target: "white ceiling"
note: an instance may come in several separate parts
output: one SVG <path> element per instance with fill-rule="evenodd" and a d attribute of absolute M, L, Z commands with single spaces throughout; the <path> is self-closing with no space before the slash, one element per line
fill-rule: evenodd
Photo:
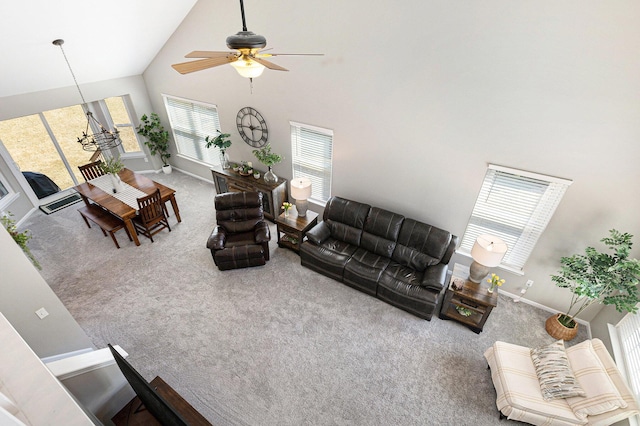
<path fill-rule="evenodd" d="M 45 90 L 74 85 L 73 79 L 60 48 L 52 44 L 53 39 L 65 39 L 63 48 L 79 84 L 142 74 L 155 56 L 198 0 L 111 0 L 107 2 L 91 0 L 64 0 L 60 1 L 42 0 L 12 1 L 4 0 L 0 6 L 0 59 L 0 97 Z"/>

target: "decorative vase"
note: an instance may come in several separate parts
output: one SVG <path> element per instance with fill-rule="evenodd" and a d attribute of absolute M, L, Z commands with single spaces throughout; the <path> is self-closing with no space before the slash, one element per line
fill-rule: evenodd
<path fill-rule="evenodd" d="M 172 166 L 169 164 L 165 165 L 163 165 L 162 169 L 163 173 L 168 174 L 170 174 L 172 171 Z"/>
<path fill-rule="evenodd" d="M 271 166 L 268 166 L 268 171 L 264 174 L 264 178 L 265 182 L 270 183 L 277 183 L 278 181 L 278 177 L 273 173 L 272 168 Z"/>
<path fill-rule="evenodd" d="M 285 209 L 284 212 L 284 216 L 285 218 L 289 216 L 289 209 Z"/>
<path fill-rule="evenodd" d="M 220 162 L 223 169 L 228 169 L 230 168 L 229 157 L 225 150 L 221 148 L 220 153 Z"/>
<path fill-rule="evenodd" d="M 545 329 L 550 336 L 557 340 L 563 340 L 567 341 L 571 340 L 576 337 L 578 330 L 578 322 L 575 323 L 575 327 L 571 328 L 567 327 L 560 323 L 559 318 L 562 314 L 558 313 L 551 316 L 546 320 L 545 325 Z"/>
<path fill-rule="evenodd" d="M 112 183 L 114 191 L 115 192 L 121 192 L 123 188 L 122 186 L 122 182 L 120 178 L 117 174 L 111 172 L 110 176 Z"/>
<path fill-rule="evenodd" d="M 487 291 L 488 291 L 489 294 L 492 294 L 494 291 L 494 287 L 492 286 L 490 286 Z"/>

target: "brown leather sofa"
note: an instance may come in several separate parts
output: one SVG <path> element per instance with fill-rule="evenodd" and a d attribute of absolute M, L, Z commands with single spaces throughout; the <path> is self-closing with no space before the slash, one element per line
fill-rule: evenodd
<path fill-rule="evenodd" d="M 262 198 L 263 193 L 255 192 L 239 192 L 235 193 L 225 193 L 217 195 L 214 200 L 217 224 L 207 241 L 207 246 L 211 251 L 214 262 L 220 270 L 225 270 L 265 265 L 269 258 L 269 249 L 270 233 L 268 225 L 264 220 Z"/>
<path fill-rule="evenodd" d="M 338 197 L 332 197 L 326 205 L 322 221 L 305 234 L 308 240 L 302 243 L 300 253 L 302 265 L 344 283 L 429 321 L 441 302 L 446 280 L 447 265 L 458 243 L 458 237 L 446 231 L 380 208 Z"/>

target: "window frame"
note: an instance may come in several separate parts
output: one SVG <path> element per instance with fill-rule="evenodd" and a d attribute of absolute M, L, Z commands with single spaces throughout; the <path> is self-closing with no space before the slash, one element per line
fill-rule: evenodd
<path fill-rule="evenodd" d="M 540 237 L 548 225 L 569 186 L 573 184 L 571 180 L 493 164 L 489 164 L 471 214 L 462 237 L 457 253 L 470 257 L 471 249 L 478 235 L 483 234 L 496 235 L 507 243 L 508 249 L 502 263 L 498 267 L 520 275 L 524 274 L 523 270 Z M 505 208 L 507 199 L 510 203 L 510 208 Z"/>
<path fill-rule="evenodd" d="M 611 344 L 615 361 L 618 368 L 637 401 L 640 400 L 640 317 L 636 314 L 628 313 L 616 324 L 607 324 Z M 631 426 L 638 426 L 640 423 L 640 416 L 636 415 L 628 419 Z M 630 356 L 627 349 L 634 343 L 635 352 L 634 356 Z M 630 324 L 625 323 L 630 322 Z"/>
<path fill-rule="evenodd" d="M 290 121 L 291 153 L 292 175 L 293 179 L 303 177 L 311 178 L 312 184 L 312 194 L 309 201 L 324 207 L 331 196 L 332 181 L 334 134 L 333 130 L 311 125 Z M 298 135 L 301 131 L 306 131 L 318 135 L 318 142 L 323 136 L 327 138 L 329 143 L 319 144 L 315 148 L 320 152 L 328 152 L 328 156 L 324 155 L 316 158 L 303 157 L 300 153 L 300 144 L 304 140 L 298 140 Z M 304 172 L 305 167 L 307 170 L 315 168 L 315 172 Z"/>
<path fill-rule="evenodd" d="M 166 94 L 162 94 L 164 104 L 170 124 L 170 126 L 178 157 L 210 167 L 220 165 L 220 151 L 216 147 L 206 148 L 205 136 L 213 136 L 222 133 L 220 122 L 220 118 L 217 105 L 208 103 Z M 197 106 L 206 109 L 211 109 L 216 113 L 211 117 L 202 116 L 197 117 L 199 122 L 207 121 L 205 119 L 213 119 L 213 124 L 212 129 L 187 127 L 185 126 L 181 129 L 181 125 L 173 120 L 170 102 L 174 101 L 190 104 L 192 107 Z M 183 140 L 180 136 L 176 134 L 176 131 L 185 133 L 191 136 L 193 145 L 193 152 L 197 154 L 199 152 L 207 154 L 200 157 L 194 156 L 190 153 L 185 151 L 190 147 L 183 145 Z M 187 141 L 190 138 L 186 137 Z"/>

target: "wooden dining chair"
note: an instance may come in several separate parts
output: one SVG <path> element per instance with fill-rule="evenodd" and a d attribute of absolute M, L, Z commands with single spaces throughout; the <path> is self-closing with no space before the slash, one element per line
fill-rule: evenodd
<path fill-rule="evenodd" d="M 105 174 L 99 165 L 103 162 L 100 160 L 84 165 L 78 166 L 79 169 L 83 176 L 86 181 L 96 178 Z"/>
<path fill-rule="evenodd" d="M 153 243 L 153 236 L 166 227 L 171 233 L 171 230 L 165 212 L 164 205 L 162 201 L 159 189 L 157 189 L 153 194 L 136 199 L 139 207 L 139 214 L 133 218 L 133 223 L 137 232 L 149 238 L 150 238 Z"/>

